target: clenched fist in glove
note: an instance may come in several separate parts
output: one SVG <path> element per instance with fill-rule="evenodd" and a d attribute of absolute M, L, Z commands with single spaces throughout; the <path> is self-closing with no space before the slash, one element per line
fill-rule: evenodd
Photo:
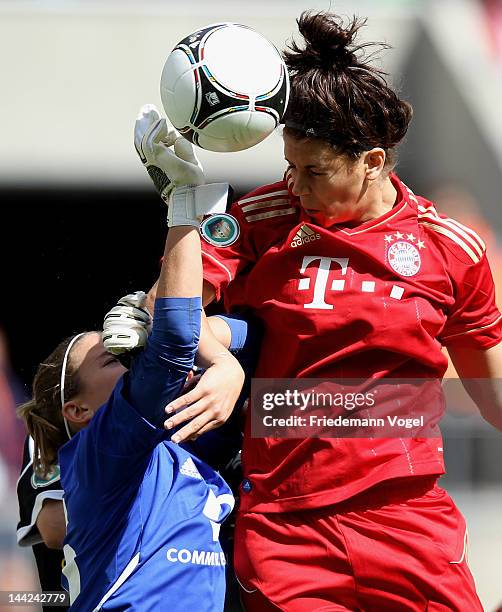
<path fill-rule="evenodd" d="M 141 348 L 145 345 L 151 329 L 151 317 L 145 305 L 146 295 L 142 290 L 128 295 L 121 298 L 117 304 L 106 315 L 104 319 L 102 337 L 103 343 L 107 351 L 115 355 L 118 355 L 136 348 Z"/>
<path fill-rule="evenodd" d="M 194 152 L 193 147 L 189 141 L 178 135 L 172 126 L 168 126 L 166 119 L 161 117 L 154 105 L 148 104 L 142 107 L 135 124 L 134 143 L 140 159 L 147 170 L 162 198 L 168 205 L 168 227 L 184 225 L 198 226 L 205 215 L 225 212 L 229 194 L 229 185 L 225 183 L 206 184 L 202 167 Z"/>

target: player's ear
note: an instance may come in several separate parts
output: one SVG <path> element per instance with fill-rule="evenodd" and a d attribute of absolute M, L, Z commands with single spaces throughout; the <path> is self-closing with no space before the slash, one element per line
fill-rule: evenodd
<path fill-rule="evenodd" d="M 380 147 L 375 147 L 363 153 L 363 161 L 365 168 L 366 179 L 371 180 L 375 180 L 380 177 L 381 174 L 385 165 L 386 157 L 385 151 Z"/>
<path fill-rule="evenodd" d="M 67 421 L 75 425 L 79 428 L 85 426 L 90 421 L 93 416 L 93 412 L 83 403 L 76 400 L 76 399 L 66 401 L 62 410 L 63 415 Z"/>

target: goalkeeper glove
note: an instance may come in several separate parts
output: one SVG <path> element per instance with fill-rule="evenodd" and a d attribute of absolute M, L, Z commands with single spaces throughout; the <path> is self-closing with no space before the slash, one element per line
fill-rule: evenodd
<path fill-rule="evenodd" d="M 161 118 L 155 106 L 151 104 L 146 104 L 141 108 L 135 124 L 134 137 L 134 145 L 141 160 L 163 200 L 167 203 L 169 195 L 177 185 L 200 185 L 205 183 L 202 166 L 191 149 L 190 143 L 179 136 L 172 126 L 167 124 L 166 119 Z"/>
<path fill-rule="evenodd" d="M 103 343 L 107 351 L 115 355 L 119 355 L 132 349 L 144 347 L 151 329 L 151 317 L 145 305 L 146 295 L 142 290 L 128 295 L 121 298 L 118 302 L 106 315 L 104 319 L 102 337 Z"/>
<path fill-rule="evenodd" d="M 153 105 L 146 104 L 141 109 L 135 124 L 135 147 L 140 157 L 162 198 L 168 205 L 168 226 L 192 225 L 197 227 L 205 215 L 221 212 L 225 212 L 229 196 L 229 185 L 225 183 L 206 184 L 202 167 L 194 152 L 193 147 L 186 139 L 178 135 L 159 114 Z"/>

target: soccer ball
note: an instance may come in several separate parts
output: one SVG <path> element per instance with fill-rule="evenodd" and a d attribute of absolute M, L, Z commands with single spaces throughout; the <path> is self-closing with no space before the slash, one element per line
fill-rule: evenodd
<path fill-rule="evenodd" d="M 286 108 L 289 92 L 289 82 L 287 69 L 277 49 L 265 38 L 250 27 L 233 23 L 220 23 L 200 29 L 183 39 L 173 50 L 166 60 L 161 78 L 160 93 L 165 112 L 173 125 L 182 135 L 194 144 L 211 151 L 226 152 L 240 151 L 251 147 L 265 139 L 278 125 Z"/>

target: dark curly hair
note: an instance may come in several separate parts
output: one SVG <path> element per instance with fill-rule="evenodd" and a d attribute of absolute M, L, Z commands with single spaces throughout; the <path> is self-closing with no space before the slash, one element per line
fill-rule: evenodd
<path fill-rule="evenodd" d="M 304 11 L 297 21 L 299 30 L 304 40 L 303 49 L 293 40 L 283 54 L 290 74 L 291 86 L 289 102 L 283 121 L 286 132 L 298 138 L 313 137 L 328 141 L 334 148 L 336 152 L 355 159 L 364 151 L 376 147 L 382 147 L 387 153 L 387 166 L 394 165 L 394 149 L 404 138 L 412 116 L 412 107 L 408 102 L 401 100 L 393 89 L 387 84 L 386 73 L 369 63 L 374 53 L 365 59 L 364 52 L 368 47 L 388 48 L 387 44 L 367 42 L 356 44 L 355 39 L 360 29 L 367 23 L 355 16 L 345 27 L 341 18 L 331 13 Z"/>

